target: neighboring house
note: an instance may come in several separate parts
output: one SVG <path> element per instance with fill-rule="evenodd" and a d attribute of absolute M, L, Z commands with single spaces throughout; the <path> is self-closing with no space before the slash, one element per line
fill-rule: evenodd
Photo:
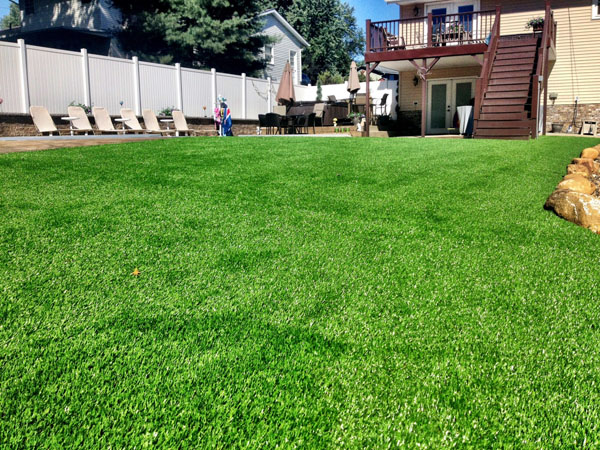
<path fill-rule="evenodd" d="M 273 42 L 265 46 L 263 54 L 267 62 L 265 73 L 265 78 L 270 77 L 275 81 L 279 81 L 283 72 L 286 62 L 289 61 L 292 67 L 294 84 L 301 84 L 302 80 L 302 51 L 310 45 L 276 10 L 268 10 L 259 15 L 265 22 L 261 33 L 270 37 Z"/>
<path fill-rule="evenodd" d="M 457 106 L 474 104 L 475 137 L 534 137 L 550 128 L 550 123 L 564 122 L 564 132 L 575 119 L 577 131 L 583 120 L 600 121 L 600 8 L 599 0 L 506 0 L 434 1 L 386 0 L 399 6 L 399 19 L 386 22 L 367 22 L 367 49 L 364 60 L 371 67 L 378 65 L 398 72 L 400 78 L 398 95 L 399 115 L 403 123 L 412 123 L 425 134 L 443 134 L 455 131 Z M 526 22 L 537 17 L 546 18 L 546 26 L 538 32 L 526 29 Z M 495 4 L 501 4 L 497 12 Z"/>
<path fill-rule="evenodd" d="M 78 51 L 82 48 L 87 48 L 90 53 L 113 56 L 121 56 L 116 39 L 113 37 L 115 29 L 119 28 L 120 18 L 120 12 L 111 6 L 110 0 L 20 0 L 19 5 L 21 13 L 21 27 L 0 31 L 0 40 L 16 41 L 23 38 L 28 44 L 74 51 Z"/>

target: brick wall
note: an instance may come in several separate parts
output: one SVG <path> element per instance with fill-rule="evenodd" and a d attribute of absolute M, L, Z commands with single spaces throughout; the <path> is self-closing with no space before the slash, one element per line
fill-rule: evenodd
<path fill-rule="evenodd" d="M 562 123 L 563 125 L 562 131 L 565 132 L 570 124 L 572 124 L 574 115 L 574 104 L 568 105 L 551 105 L 551 101 L 549 101 L 547 115 L 547 124 L 548 130 L 551 130 L 552 123 Z M 577 107 L 576 130 L 574 131 L 578 132 L 584 120 L 590 120 L 597 121 L 600 125 L 600 104 L 581 104 Z"/>
<path fill-rule="evenodd" d="M 0 114 L 0 137 L 36 136 L 40 135 L 33 123 L 30 115 L 26 114 Z M 188 125 L 191 129 L 198 130 L 204 136 L 216 135 L 214 124 L 211 118 L 186 118 Z M 255 135 L 258 121 L 250 120 L 233 120 L 233 131 L 234 135 L 244 135 L 246 134 Z M 52 117 L 61 134 L 69 134 L 69 125 L 60 119 L 64 115 L 53 115 Z M 94 121 L 92 116 L 90 116 L 90 123 L 94 126 Z M 143 127 L 143 120 L 139 118 L 140 122 Z M 118 117 L 114 115 L 113 120 Z"/>

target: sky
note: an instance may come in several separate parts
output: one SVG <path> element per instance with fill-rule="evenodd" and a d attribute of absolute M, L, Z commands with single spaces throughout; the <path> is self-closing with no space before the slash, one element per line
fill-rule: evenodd
<path fill-rule="evenodd" d="M 388 20 L 398 18 L 398 9 L 397 5 L 387 5 L 385 0 L 344 0 L 355 8 L 359 25 L 364 28 L 366 19 L 370 19 L 375 21 L 380 20 Z M 9 8 L 9 0 L 0 0 L 0 17 L 8 14 Z"/>

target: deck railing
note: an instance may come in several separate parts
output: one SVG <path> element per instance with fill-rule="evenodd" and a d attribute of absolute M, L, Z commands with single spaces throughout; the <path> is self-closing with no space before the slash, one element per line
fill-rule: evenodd
<path fill-rule="evenodd" d="M 420 17 L 405 19 L 374 22 L 367 21 L 367 52 L 381 52 L 453 45 L 477 44 L 485 42 L 492 31 L 496 18 L 496 11 L 480 11 L 441 15 L 429 15 L 425 17 Z"/>

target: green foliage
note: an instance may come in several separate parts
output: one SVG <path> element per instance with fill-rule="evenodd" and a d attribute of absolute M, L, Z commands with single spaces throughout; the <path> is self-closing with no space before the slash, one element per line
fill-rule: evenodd
<path fill-rule="evenodd" d="M 92 113 L 92 109 L 91 106 L 88 106 L 79 102 L 73 101 L 68 105 L 71 106 L 77 106 L 83 109 L 86 114 L 88 115 Z"/>
<path fill-rule="evenodd" d="M 171 107 L 165 107 L 160 110 L 158 114 L 161 116 L 171 116 L 174 109 L 175 111 L 177 108 L 173 106 L 169 106 Z"/>
<path fill-rule="evenodd" d="M 269 39 L 258 34 L 262 25 L 256 15 L 261 11 L 255 0 L 242 0 L 231 2 L 220 0 L 156 0 L 129 2 L 122 0 L 113 0 L 113 4 L 122 10 L 124 29 L 119 36 L 125 50 L 149 60 L 165 63 L 180 62 L 186 66 L 202 68 L 215 68 L 219 71 L 230 73 L 246 72 L 250 75 L 257 75 L 266 65 L 260 55 L 264 45 Z"/>
<path fill-rule="evenodd" d="M 306 138 L 232 139 L 190 138 L 0 155 L 0 441 L 3 448 L 380 448 L 595 448 L 600 440 L 600 353 L 598 283 L 599 236 L 544 211 L 542 205 L 564 174 L 567 162 L 600 139 L 571 137 L 512 142 L 438 139 L 335 139 Z"/>
<path fill-rule="evenodd" d="M 316 101 L 321 103 L 323 95 L 322 92 L 322 84 L 320 80 L 318 80 L 317 83 L 317 90 Z"/>
<path fill-rule="evenodd" d="M 9 10 L 9 14 L 4 16 L 0 20 L 0 29 L 7 29 L 21 26 L 21 19 L 19 6 L 13 3 L 10 3 Z"/>
<path fill-rule="evenodd" d="M 325 70 L 325 71 L 319 74 L 317 78 L 317 82 L 325 85 L 336 84 L 340 84 L 344 83 L 344 77 L 340 74 L 336 72 L 330 72 L 329 70 Z"/>

